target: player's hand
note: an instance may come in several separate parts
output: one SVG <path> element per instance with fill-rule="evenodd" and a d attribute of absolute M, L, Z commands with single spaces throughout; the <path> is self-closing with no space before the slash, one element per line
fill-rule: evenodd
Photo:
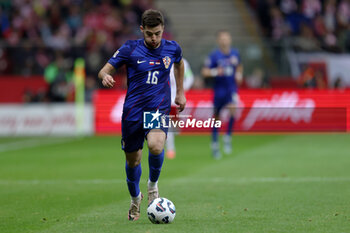
<path fill-rule="evenodd" d="M 223 67 L 218 67 L 217 70 L 217 74 L 218 72 L 217 76 L 224 76 L 225 72 L 225 71 Z"/>
<path fill-rule="evenodd" d="M 112 76 L 107 74 L 107 75 L 104 76 L 102 80 L 102 82 L 103 86 L 111 88 L 114 86 L 115 82 L 115 81 Z"/>
<path fill-rule="evenodd" d="M 185 94 L 177 94 L 175 98 L 175 104 L 179 106 L 176 108 L 180 111 L 178 112 L 182 112 L 184 110 L 186 103 L 186 99 L 184 95 Z"/>

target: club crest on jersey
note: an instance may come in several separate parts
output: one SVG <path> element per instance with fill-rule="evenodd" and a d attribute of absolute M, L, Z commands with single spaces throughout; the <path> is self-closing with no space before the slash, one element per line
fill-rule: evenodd
<path fill-rule="evenodd" d="M 167 56 L 163 58 L 163 62 L 166 69 L 168 69 L 171 63 L 171 58 Z"/>

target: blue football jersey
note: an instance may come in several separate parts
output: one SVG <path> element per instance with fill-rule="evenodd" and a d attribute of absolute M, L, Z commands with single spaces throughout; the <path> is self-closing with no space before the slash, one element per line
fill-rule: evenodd
<path fill-rule="evenodd" d="M 210 54 L 205 63 L 205 66 L 209 68 L 222 68 L 224 72 L 222 76 L 216 76 L 214 84 L 214 95 L 217 96 L 232 94 L 232 92 L 237 92 L 237 85 L 235 77 L 236 68 L 240 63 L 240 56 L 238 50 L 231 49 L 229 54 L 223 54 L 218 48 Z"/>
<path fill-rule="evenodd" d="M 128 88 L 123 109 L 123 120 L 136 121 L 142 120 L 143 115 L 143 111 L 155 111 L 158 109 L 167 114 L 170 110 L 171 99 L 169 77 L 171 67 L 173 63 L 179 63 L 182 58 L 182 51 L 180 47 L 175 41 L 161 40 L 161 44 L 158 48 L 154 49 L 147 48 L 143 39 L 138 40 L 129 40 L 116 51 L 112 58 L 110 58 L 108 62 L 116 68 L 116 69 L 125 64 L 127 69 L 127 82 Z"/>

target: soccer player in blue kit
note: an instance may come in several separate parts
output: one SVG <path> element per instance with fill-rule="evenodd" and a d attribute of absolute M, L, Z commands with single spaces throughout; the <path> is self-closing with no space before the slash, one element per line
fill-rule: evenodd
<path fill-rule="evenodd" d="M 160 11 L 150 9 L 145 11 L 142 16 L 142 20 L 140 28 L 144 38 L 137 40 L 130 40 L 120 47 L 100 71 L 98 75 L 101 80 L 103 85 L 107 87 L 113 87 L 115 82 L 112 75 L 119 67 L 125 64 L 127 69 L 127 80 L 128 88 L 123 108 L 122 123 L 122 148 L 125 152 L 126 162 L 125 166 L 128 189 L 131 196 L 131 203 L 128 215 L 129 220 L 134 221 L 138 219 L 140 215 L 140 206 L 143 196 L 140 190 L 139 185 L 141 174 L 141 159 L 144 140 L 146 138 L 149 151 L 149 158 L 148 203 L 159 197 L 158 186 L 158 182 L 164 158 L 164 146 L 167 132 L 167 128 L 147 129 L 143 128 L 143 118 L 144 112 L 157 112 L 152 114 L 154 118 L 158 118 L 162 114 L 169 114 L 171 102 L 169 75 L 173 63 L 176 81 L 176 93 L 175 102 L 178 106 L 179 112 L 185 108 L 186 101 L 183 86 L 184 67 L 182 59 L 182 51 L 179 45 L 174 41 L 169 41 L 161 38 L 164 30 L 164 19 Z"/>
<path fill-rule="evenodd" d="M 238 50 L 231 48 L 232 39 L 230 34 L 227 30 L 222 30 L 217 33 L 217 40 L 218 48 L 213 51 L 208 57 L 202 70 L 202 75 L 206 78 L 214 78 L 214 117 L 219 120 L 220 113 L 223 108 L 229 108 L 230 117 L 227 130 L 224 139 L 224 152 L 227 154 L 231 153 L 232 149 L 231 140 L 232 142 L 231 136 L 234 125 L 235 118 L 234 118 L 237 105 L 238 105 L 239 97 L 237 93 L 238 85 L 242 82 L 243 74 L 243 67 L 240 60 L 240 56 Z M 214 127 L 212 130 L 212 145 L 213 157 L 217 159 L 221 158 L 221 156 L 218 138 L 218 129 Z"/>

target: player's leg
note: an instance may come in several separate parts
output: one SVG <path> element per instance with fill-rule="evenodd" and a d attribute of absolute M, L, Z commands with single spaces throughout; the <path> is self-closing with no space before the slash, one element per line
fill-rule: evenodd
<path fill-rule="evenodd" d="M 220 147 L 219 142 L 219 129 L 215 127 L 213 127 L 212 130 L 212 141 L 211 146 L 213 157 L 216 159 L 220 159 L 221 157 Z M 215 106 L 214 109 L 214 116 L 215 120 L 219 120 L 219 119 L 221 108 L 220 106 Z"/>
<path fill-rule="evenodd" d="M 166 138 L 166 134 L 163 130 L 159 129 L 152 129 L 147 135 L 147 140 L 149 151 L 149 169 L 148 192 L 148 199 L 149 203 L 159 196 L 158 187 L 158 179 L 160 175 L 161 170 L 164 159 L 164 146 Z"/>
<path fill-rule="evenodd" d="M 224 151 L 226 154 L 230 154 L 232 151 L 232 135 L 234 127 L 235 119 L 236 112 L 239 99 L 237 92 L 232 95 L 232 101 L 226 106 L 229 111 L 229 116 L 230 116 L 228 124 L 227 130 L 224 136 Z"/>
<path fill-rule="evenodd" d="M 140 215 L 140 206 L 142 198 L 142 194 L 139 187 L 139 184 L 142 172 L 141 168 L 142 146 L 143 148 L 144 136 L 142 126 L 141 127 L 135 122 L 131 122 L 124 121 L 122 124 L 122 149 L 124 150 L 125 154 L 126 161 L 125 166 L 126 175 L 127 179 L 126 179 L 129 192 L 131 197 L 131 201 L 130 208 L 128 214 L 128 220 L 134 221 L 138 219 Z"/>
<path fill-rule="evenodd" d="M 225 154 L 230 154 L 232 151 L 232 133 L 235 121 L 234 114 L 235 116 L 235 113 L 236 105 L 235 105 L 231 103 L 227 105 L 227 109 L 229 110 L 229 120 L 228 124 L 227 129 L 223 138 L 224 144 L 224 150 Z"/>
<path fill-rule="evenodd" d="M 128 188 L 131 198 L 131 202 L 129 211 L 128 215 L 128 219 L 132 221 L 136 221 L 139 218 L 140 214 L 140 206 L 143 196 L 140 190 L 139 185 L 142 171 L 141 166 L 142 149 L 139 150 L 134 152 L 125 152 L 126 161 L 125 168 L 127 179 L 127 184 Z"/>
<path fill-rule="evenodd" d="M 131 196 L 131 199 L 136 202 L 141 200 L 141 194 L 139 186 L 140 179 L 142 171 L 141 166 L 142 149 L 134 152 L 125 152 L 126 161 L 125 168 L 127 180 L 128 189 Z"/>

